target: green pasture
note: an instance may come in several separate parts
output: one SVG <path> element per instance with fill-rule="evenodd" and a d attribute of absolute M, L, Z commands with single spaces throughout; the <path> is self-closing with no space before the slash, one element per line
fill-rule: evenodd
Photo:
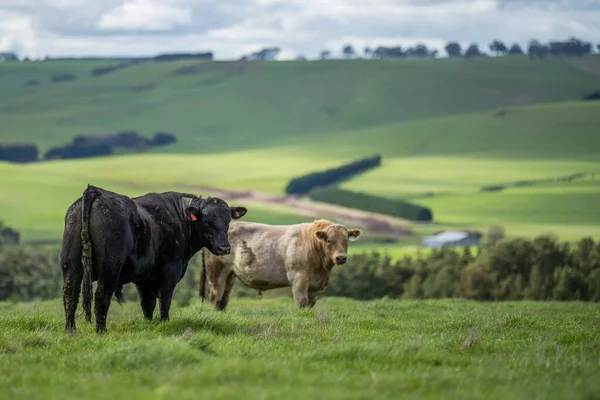
<path fill-rule="evenodd" d="M 61 300 L 31 303 L 0 303 L 0 396 L 6 400 L 85 398 L 104 399 L 218 399 L 277 398 L 296 399 L 317 398 L 340 399 L 455 398 L 518 399 L 592 399 L 600 390 L 600 340 L 598 328 L 600 308 L 597 304 L 543 302 L 515 302 L 483 303 L 459 300 L 402 301 L 384 299 L 365 302 L 335 298 L 323 298 L 310 310 L 297 310 L 291 298 L 232 299 L 227 312 L 219 313 L 195 300 L 186 308 L 173 305 L 170 322 L 144 321 L 137 303 L 126 303 L 123 308 L 113 302 L 108 318 L 108 334 L 97 336 L 92 325 L 78 318 L 78 333 L 73 336 L 63 333 L 64 319 Z"/>

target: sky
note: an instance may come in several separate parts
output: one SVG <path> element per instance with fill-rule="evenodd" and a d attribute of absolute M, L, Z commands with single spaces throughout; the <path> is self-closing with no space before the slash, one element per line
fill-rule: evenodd
<path fill-rule="evenodd" d="M 485 51 L 492 39 L 500 39 L 508 44 L 517 43 L 525 46 L 532 37 L 541 41 L 564 40 L 574 36 L 596 44 L 600 44 L 600 0 L 297 0 L 0 0 L 0 51 L 14 51 L 21 57 L 39 58 L 65 56 L 151 56 L 159 53 L 212 51 L 216 59 L 235 59 L 265 47 L 280 46 L 279 59 L 291 59 L 301 55 L 310 58 L 316 58 L 321 50 L 328 50 L 337 57 L 345 44 L 352 44 L 361 54 L 365 47 L 399 45 L 405 47 L 423 43 L 441 51 L 448 40 L 457 41 L 465 46 L 475 41 Z"/>

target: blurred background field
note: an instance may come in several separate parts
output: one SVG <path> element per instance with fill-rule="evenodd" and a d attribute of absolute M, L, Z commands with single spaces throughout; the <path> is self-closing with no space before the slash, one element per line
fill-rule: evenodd
<path fill-rule="evenodd" d="M 485 233 L 490 225 L 502 225 L 508 237 L 529 237 L 549 232 L 569 240 L 600 233 L 598 170 L 600 103 L 580 100 L 584 94 L 600 86 L 598 55 L 590 55 L 584 66 L 561 59 L 533 61 L 525 56 L 485 57 L 467 62 L 461 59 L 265 61 L 200 61 L 142 62 L 96 77 L 91 71 L 116 64 L 110 60 L 57 61 L 0 64 L 0 118 L 2 143 L 35 143 L 41 155 L 52 147 L 68 144 L 76 135 L 98 135 L 131 130 L 148 137 L 157 131 L 173 132 L 177 141 L 166 146 L 143 149 L 145 154 L 124 150 L 109 157 L 53 160 L 27 164 L 0 163 L 0 216 L 6 224 L 21 231 L 23 242 L 60 240 L 64 210 L 90 183 L 134 196 L 150 191 L 181 190 L 206 195 L 215 190 L 245 190 L 284 196 L 287 183 L 296 176 L 331 168 L 374 154 L 382 155 L 381 166 L 338 183 L 344 189 L 395 199 L 403 199 L 432 209 L 433 221 L 426 224 L 404 221 L 415 246 L 428 233 L 451 229 L 474 229 Z M 248 220 L 287 224 L 315 219 L 315 213 L 283 201 L 278 206 L 255 199 L 239 198 L 249 206 Z M 590 174 L 572 181 L 557 181 L 482 193 L 482 187 L 558 177 L 579 173 Z M 74 79 L 59 83 L 50 81 L 57 74 L 71 74 Z M 405 237 L 396 238 L 399 248 L 408 241 Z M 336 219 L 335 212 L 317 216 Z M 369 241 L 369 232 L 360 240 Z"/>

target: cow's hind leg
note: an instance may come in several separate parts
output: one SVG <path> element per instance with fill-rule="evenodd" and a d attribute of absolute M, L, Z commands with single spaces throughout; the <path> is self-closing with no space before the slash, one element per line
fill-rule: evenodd
<path fill-rule="evenodd" d="M 222 295 L 220 299 L 216 303 L 216 308 L 221 311 L 225 311 L 234 285 L 236 276 L 233 271 L 229 273 L 226 279 L 225 287 Z"/>
<path fill-rule="evenodd" d="M 145 319 L 149 320 L 153 320 L 153 314 L 156 307 L 157 301 L 156 297 L 152 291 L 147 285 L 143 284 L 136 284 L 137 293 L 140 299 L 140 303 Z"/>
<path fill-rule="evenodd" d="M 62 242 L 60 257 L 60 262 L 63 279 L 63 302 L 65 314 L 65 330 L 73 333 L 76 329 L 75 317 L 80 295 L 83 273 L 82 259 L 81 255 L 82 251 L 82 247 L 80 235 L 81 227 L 77 220 L 75 211 L 76 207 L 72 206 L 67 213 L 65 220 L 65 229 Z"/>
<path fill-rule="evenodd" d="M 229 268 L 225 267 L 222 263 L 213 259 L 206 264 L 207 270 L 207 274 L 209 285 L 209 300 L 216 310 L 225 310 L 221 306 L 221 302 L 225 294 L 229 280 L 228 276 L 234 272 Z M 227 304 L 228 300 L 225 301 Z M 231 285 L 233 285 L 232 281 Z"/>
<path fill-rule="evenodd" d="M 73 262 L 69 260 L 62 265 L 63 269 L 63 301 L 66 320 L 65 329 L 68 333 L 76 331 L 75 318 L 80 292 L 83 274 L 81 263 Z"/>
<path fill-rule="evenodd" d="M 120 258 L 107 256 L 106 251 L 94 250 L 94 265 L 100 266 L 98 277 L 97 287 L 95 293 L 95 307 L 96 327 L 97 333 L 102 333 L 106 332 L 106 325 L 107 315 L 110 305 L 111 300 L 115 292 L 116 287 L 118 283 L 120 273 L 125 257 Z"/>

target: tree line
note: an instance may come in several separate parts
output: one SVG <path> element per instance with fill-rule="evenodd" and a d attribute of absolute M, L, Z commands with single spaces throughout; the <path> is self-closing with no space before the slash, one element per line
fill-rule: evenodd
<path fill-rule="evenodd" d="M 600 52 L 600 43 L 595 45 L 591 42 L 576 37 L 572 37 L 567 40 L 549 41 L 544 43 L 536 39 L 531 39 L 525 47 L 518 43 L 507 43 L 499 39 L 494 39 L 487 47 L 490 53 L 496 56 L 519 55 L 527 55 L 533 59 L 541 59 L 552 56 L 580 57 L 595 52 Z M 432 48 L 423 43 L 417 43 L 413 46 L 403 47 L 399 45 L 391 46 L 367 46 L 361 51 L 348 42 L 340 50 L 342 57 L 347 58 L 363 57 L 375 59 L 415 57 L 420 58 L 435 58 L 441 53 L 440 49 Z M 100 75 L 120 69 L 137 62 L 187 60 L 194 59 L 210 61 L 214 60 L 214 55 L 212 51 L 201 53 L 172 53 L 162 54 L 152 57 L 84 57 L 80 58 L 68 57 L 54 57 L 46 56 L 43 61 L 78 60 L 103 60 L 112 59 L 126 62 L 114 66 L 102 67 L 96 70 L 93 75 Z M 485 49 L 481 49 L 475 41 L 464 47 L 457 41 L 448 41 L 443 49 L 447 56 L 453 58 L 458 57 L 471 58 L 488 54 Z M 271 61 L 276 59 L 282 49 L 277 46 L 268 46 L 240 56 L 238 60 L 252 60 Z M 20 60 L 16 52 L 2 52 L 0 56 L 0 61 L 29 61 L 28 56 Z M 324 49 L 319 52 L 318 58 L 322 60 L 332 58 L 332 50 Z M 299 55 L 296 59 L 303 60 L 308 59 L 303 55 Z"/>
<path fill-rule="evenodd" d="M 559 241 L 551 235 L 541 235 L 532 240 L 518 239 L 500 241 L 498 244 L 483 246 L 475 257 L 468 246 L 459 251 L 449 248 L 434 249 L 426 256 L 406 257 L 394 262 L 388 257 L 376 252 L 353 256 L 349 268 L 335 269 L 326 291 L 327 295 L 344 296 L 365 300 L 383 297 L 414 299 L 459 297 L 469 299 L 489 301 L 519 300 L 562 301 L 600 301 L 600 242 L 596 242 L 590 237 L 585 237 L 574 244 Z"/>
<path fill-rule="evenodd" d="M 78 135 L 73 138 L 71 142 L 65 145 L 52 147 L 45 152 L 42 158 L 44 160 L 85 158 L 101 156 L 113 154 L 114 150 L 119 148 L 130 149 L 137 151 L 143 151 L 148 148 L 155 147 L 164 146 L 177 142 L 176 136 L 171 133 L 162 131 L 156 132 L 152 138 L 148 138 L 141 136 L 137 131 L 119 131 L 121 132 L 98 135 Z M 0 160 L 18 163 L 38 162 L 38 150 L 36 144 L 0 144 Z"/>
<path fill-rule="evenodd" d="M 517 181 L 504 184 L 495 184 L 483 186 L 480 191 L 484 192 L 497 191 L 501 191 L 510 188 L 524 187 L 528 187 L 548 184 L 552 184 L 560 182 L 565 182 L 570 183 L 576 180 L 582 179 L 588 177 L 594 177 L 596 172 L 581 172 L 579 173 L 574 173 L 569 175 L 538 179 L 524 180 Z"/>
<path fill-rule="evenodd" d="M 548 56 L 580 57 L 594 53 L 594 44 L 572 37 L 565 41 L 550 41 L 545 44 L 533 38 L 524 49 L 519 43 L 508 44 L 495 38 L 488 46 L 489 52 L 497 56 L 518 55 L 527 55 L 531 58 L 543 59 Z M 439 49 L 431 48 L 422 42 L 406 48 L 398 45 L 390 46 L 365 47 L 362 52 L 362 58 L 387 59 L 414 57 L 419 58 L 436 58 L 439 53 Z M 444 47 L 445 54 L 451 58 L 461 57 L 468 58 L 487 55 L 486 51 L 478 46 L 474 41 L 464 48 L 458 41 L 449 41 Z M 355 49 L 351 44 L 344 44 L 340 53 L 346 58 L 353 58 L 361 56 L 360 52 Z M 320 53 L 320 59 L 327 59 L 331 57 L 331 51 L 323 49 Z M 595 46 L 600 53 L 600 43 Z"/>
<path fill-rule="evenodd" d="M 301 195 L 306 194 L 311 190 L 317 187 L 326 186 L 330 185 L 377 167 L 381 166 L 381 155 L 376 155 L 347 163 L 338 167 L 332 168 L 322 171 L 312 173 L 291 179 L 285 189 L 286 193 Z"/>
<path fill-rule="evenodd" d="M 138 151 L 143 151 L 148 148 L 163 146 L 176 142 L 176 138 L 172 133 L 157 131 L 152 138 L 145 138 L 135 131 L 121 131 L 114 134 L 94 135 L 78 135 L 73 138 L 72 142 L 66 145 L 50 148 L 44 155 L 44 159 L 48 160 L 55 159 L 62 159 L 85 158 L 112 154 L 114 150 L 119 148 L 130 149 Z"/>
<path fill-rule="evenodd" d="M 552 235 L 540 235 L 531 240 L 523 239 L 504 239 L 497 242 L 489 242 L 477 249 L 466 247 L 459 249 L 449 248 L 433 249 L 426 253 L 394 260 L 378 251 L 364 252 L 350 256 L 347 267 L 333 269 L 331 278 L 325 291 L 324 296 L 339 296 L 362 300 L 367 300 L 385 297 L 400 299 L 461 298 L 487 301 L 521 300 L 558 301 L 600 301 L 600 242 L 590 237 L 584 237 L 575 243 L 560 241 Z M 59 246 L 18 246 L 0 247 L 0 300 L 26 301 L 36 299 L 53 299 L 61 296 L 62 278 L 59 263 Z M 175 290 L 175 300 L 184 306 L 198 295 L 201 257 L 196 256 L 191 260 L 185 276 Z M 238 281 L 234 288 L 234 295 L 238 297 L 257 295 Z M 137 301 L 136 289 L 131 285 L 125 285 L 124 292 L 127 301 Z"/>
<path fill-rule="evenodd" d="M 432 212 L 429 208 L 399 199 L 391 199 L 342 189 L 335 187 L 328 187 L 314 189 L 309 192 L 308 197 L 314 200 L 372 212 L 385 214 L 414 221 L 425 222 L 430 222 L 434 219 Z"/>

